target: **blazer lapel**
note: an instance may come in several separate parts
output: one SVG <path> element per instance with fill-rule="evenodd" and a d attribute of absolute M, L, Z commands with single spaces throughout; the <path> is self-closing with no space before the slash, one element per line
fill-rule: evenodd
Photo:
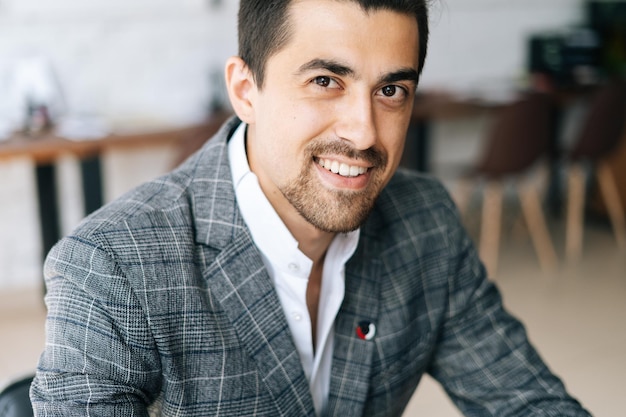
<path fill-rule="evenodd" d="M 227 151 L 227 140 L 241 122 L 235 117 L 226 123 L 215 136 L 193 157 L 185 163 L 183 174 L 191 178 L 193 193 L 191 201 L 196 243 L 201 246 L 208 263 L 202 272 L 209 289 L 219 302 L 231 322 L 244 348 L 249 352 L 268 391 L 273 398 L 281 415 L 315 416 L 314 407 L 308 384 L 279 299 L 261 258 L 240 215 L 235 196 Z"/>
<path fill-rule="evenodd" d="M 315 416 L 314 407 L 308 384 L 302 366 L 277 294 L 264 266 L 262 259 L 248 232 L 246 228 L 237 234 L 234 241 L 218 254 L 213 263 L 203 272 L 210 289 L 219 301 L 230 319 L 243 345 L 248 351 L 258 367 L 259 373 L 282 415 Z"/>
<path fill-rule="evenodd" d="M 335 324 L 335 342 L 330 387 L 329 403 L 325 415 L 335 416 L 362 415 L 368 392 L 370 376 L 375 345 L 374 340 L 367 340 L 357 335 L 357 328 L 360 324 L 369 323 L 376 325 L 379 307 L 379 283 L 381 267 L 380 261 L 375 254 L 380 253 L 376 240 L 364 237 L 368 232 L 363 227 L 359 248 L 346 267 L 345 284 L 345 298 Z M 375 338 L 375 329 L 371 328 Z"/>

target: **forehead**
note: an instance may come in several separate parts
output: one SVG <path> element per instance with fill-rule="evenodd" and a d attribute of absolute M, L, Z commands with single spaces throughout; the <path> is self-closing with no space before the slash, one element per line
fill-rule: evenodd
<path fill-rule="evenodd" d="M 417 21 L 413 15 L 398 12 L 385 9 L 374 9 L 366 11 L 355 1 L 324 0 L 294 0 L 289 7 L 288 14 L 289 39 L 285 45 L 277 54 L 286 53 L 294 57 L 302 55 L 302 59 L 309 58 L 333 56 L 339 58 L 352 58 L 356 62 L 376 57 L 376 62 L 394 64 L 406 67 L 416 67 L 418 63 L 418 32 Z"/>

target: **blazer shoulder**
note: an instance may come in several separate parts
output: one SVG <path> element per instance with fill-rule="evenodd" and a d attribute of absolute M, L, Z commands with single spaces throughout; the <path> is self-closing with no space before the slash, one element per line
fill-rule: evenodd
<path fill-rule="evenodd" d="M 185 210 L 184 207 L 188 205 L 190 178 L 185 178 L 175 173 L 170 173 L 136 187 L 102 207 L 84 219 L 71 234 L 87 238 L 104 233 L 111 229 L 115 229 L 123 225 L 134 227 L 143 227 L 147 225 L 134 224 L 143 221 L 139 219 L 149 217 L 157 213 L 176 210 Z"/>
<path fill-rule="evenodd" d="M 397 171 L 381 194 L 377 204 L 387 215 L 404 217 L 413 213 L 423 216 L 427 216 L 436 214 L 457 217 L 456 206 L 445 186 L 437 179 L 431 175 L 401 168 Z"/>
<path fill-rule="evenodd" d="M 460 218 L 457 208 L 445 186 L 437 179 L 429 175 L 402 169 L 396 173 L 380 195 L 373 211 L 362 230 L 364 235 L 371 236 L 385 242 L 385 247 L 392 248 L 403 242 L 411 242 L 417 239 L 426 239 L 435 246 L 444 246 L 453 251 L 456 246 L 465 239 L 465 230 Z"/>

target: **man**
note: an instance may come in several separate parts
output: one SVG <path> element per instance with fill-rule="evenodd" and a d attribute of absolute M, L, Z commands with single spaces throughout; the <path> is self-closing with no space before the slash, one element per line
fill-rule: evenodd
<path fill-rule="evenodd" d="M 36 415 L 143 416 L 149 409 L 166 416 L 251 415 L 274 416 L 400 416 L 425 371 L 439 380 L 462 411 L 471 416 L 588 416 L 545 366 L 529 344 L 521 324 L 506 313 L 456 215 L 454 206 L 440 185 L 425 176 L 397 170 L 419 77 L 426 53 L 427 17 L 424 1 L 348 1 L 328 0 L 242 1 L 240 7 L 240 54 L 226 63 L 226 83 L 237 118 L 230 121 L 202 149 L 174 172 L 140 187 L 96 213 L 54 248 L 46 262 L 48 316 L 47 342 L 31 392 Z"/>

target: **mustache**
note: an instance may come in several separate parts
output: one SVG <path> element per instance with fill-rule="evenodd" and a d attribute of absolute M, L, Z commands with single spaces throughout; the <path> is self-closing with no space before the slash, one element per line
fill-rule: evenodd
<path fill-rule="evenodd" d="M 341 140 L 318 140 L 311 143 L 307 146 L 307 150 L 311 156 L 329 154 L 344 156 L 348 158 L 362 160 L 376 167 L 384 167 L 387 163 L 387 156 L 385 152 L 374 147 L 369 148 L 364 150 L 360 150 L 353 147 L 345 141 Z"/>

